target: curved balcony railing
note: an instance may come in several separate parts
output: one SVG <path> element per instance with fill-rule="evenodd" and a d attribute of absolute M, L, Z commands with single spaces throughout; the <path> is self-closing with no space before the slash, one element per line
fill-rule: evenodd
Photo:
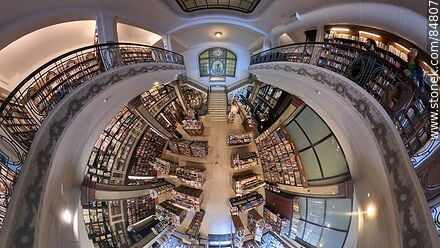
<path fill-rule="evenodd" d="M 7 207 L 10 198 L 23 161 L 31 146 L 34 136 L 49 113 L 62 99 L 77 87 L 99 74 L 122 66 L 143 63 L 167 63 L 184 65 L 184 59 L 182 55 L 159 48 L 139 44 L 123 43 L 108 43 L 83 47 L 54 58 L 40 67 L 22 81 L 9 95 L 2 103 L 0 107 L 0 126 L 5 136 L 0 134 L 0 167 L 0 229 L 3 222 Z"/>
<path fill-rule="evenodd" d="M 317 43 L 297 43 L 274 48 L 252 56 L 250 65 L 277 61 L 307 63 L 328 69 L 342 75 L 362 87 L 374 97 L 384 108 L 389 114 L 399 132 L 414 165 L 415 166 L 431 153 L 432 149 L 439 145 L 430 139 L 430 111 L 428 103 L 429 90 L 421 91 L 417 84 L 402 73 L 401 69 L 405 62 L 393 54 L 382 50 L 375 52 L 368 51 L 358 48 L 340 44 L 315 42 Z M 430 79 L 426 76 L 423 81 L 426 90 L 430 84 Z M 392 94 L 398 90 L 399 94 Z"/>

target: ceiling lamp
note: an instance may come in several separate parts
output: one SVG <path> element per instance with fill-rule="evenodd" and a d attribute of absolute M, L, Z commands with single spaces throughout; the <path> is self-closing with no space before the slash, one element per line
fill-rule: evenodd
<path fill-rule="evenodd" d="M 216 38 L 221 38 L 223 34 L 221 33 L 223 32 L 215 32 L 215 34 L 214 34 Z"/>
<path fill-rule="evenodd" d="M 344 32 L 348 32 L 351 30 L 349 28 L 335 27 L 336 28 L 331 28 L 331 31 L 337 31 Z"/>
<path fill-rule="evenodd" d="M 376 34 L 364 31 L 359 31 L 360 35 L 361 34 L 367 35 L 379 38 L 382 36 Z"/>

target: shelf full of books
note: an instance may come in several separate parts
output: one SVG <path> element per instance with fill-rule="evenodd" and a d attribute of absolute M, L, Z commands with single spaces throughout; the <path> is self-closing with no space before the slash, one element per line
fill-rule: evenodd
<path fill-rule="evenodd" d="M 265 225 L 264 220 L 258 212 L 257 210 L 253 209 L 248 212 L 248 227 L 252 234 L 256 242 L 261 242 Z"/>
<path fill-rule="evenodd" d="M 266 131 L 256 138 L 256 144 L 263 170 L 265 180 L 269 182 L 304 187 L 308 187 L 304 169 L 301 160 L 292 140 L 284 127 L 278 127 L 275 131 L 271 132 Z"/>
<path fill-rule="evenodd" d="M 260 194 L 256 192 L 251 192 L 253 193 L 246 194 L 241 196 L 230 198 L 230 211 L 232 215 L 236 215 L 242 212 L 245 212 L 255 208 L 262 204 L 264 201 L 264 197 Z"/>
<path fill-rule="evenodd" d="M 125 180 L 125 176 L 127 169 L 128 160 L 130 157 L 131 151 L 142 130 L 143 130 L 146 124 L 137 114 L 132 112 L 125 106 L 117 115 L 113 117 L 111 121 L 100 135 L 93 148 L 87 164 L 87 175 L 92 181 L 96 182 L 112 184 L 123 184 Z"/>
<path fill-rule="evenodd" d="M 234 228 L 233 239 L 233 247 L 238 248 L 244 247 L 243 246 L 244 239 L 245 233 L 245 229 L 243 224 L 239 216 L 237 215 L 231 215 L 232 220 Z"/>
<path fill-rule="evenodd" d="M 290 220 L 286 218 L 284 218 L 279 214 L 274 211 L 271 210 L 269 206 L 265 205 L 264 207 L 263 216 L 265 223 L 269 226 L 271 231 L 275 232 L 285 237 L 289 237 L 290 227 Z"/>
<path fill-rule="evenodd" d="M 164 175 L 169 175 L 175 172 L 177 167 L 178 167 L 178 164 L 156 157 L 153 161 L 150 162 L 150 163 L 156 171 Z"/>
<path fill-rule="evenodd" d="M 166 140 L 161 137 L 152 130 L 148 129 L 143 135 L 139 141 L 137 145 L 130 161 L 130 165 L 129 176 L 156 176 L 156 171 L 150 162 L 155 160 L 156 157 L 161 157 L 164 150 L 166 144 Z"/>
<path fill-rule="evenodd" d="M 253 140 L 253 134 L 249 134 L 245 133 L 246 134 L 230 134 L 227 139 L 227 142 L 228 146 L 234 146 L 245 145 L 250 144 Z"/>
<path fill-rule="evenodd" d="M 206 180 L 206 173 L 205 169 L 196 167 L 189 166 L 186 166 L 182 167 L 177 167 L 174 173 L 170 174 L 172 178 L 179 182 L 184 184 L 187 186 L 198 189 L 201 189 L 203 185 Z"/>
<path fill-rule="evenodd" d="M 204 132 L 204 126 L 202 121 L 194 120 L 183 120 L 183 128 L 189 135 L 194 136 L 202 136 Z"/>
<path fill-rule="evenodd" d="M 237 154 L 232 156 L 232 162 L 231 167 L 234 169 L 244 169 L 251 168 L 256 165 L 258 164 L 258 156 L 256 152 L 245 152 L 247 153 L 243 153 Z"/>
<path fill-rule="evenodd" d="M 264 186 L 265 184 L 261 175 L 253 173 L 252 171 L 246 171 L 246 172 L 235 174 L 232 178 L 232 186 L 236 195 L 237 196 L 241 196 L 255 191 Z"/>
<path fill-rule="evenodd" d="M 149 196 L 144 196 L 136 198 L 128 199 L 124 202 L 126 203 L 127 217 L 128 225 L 133 225 L 138 222 L 150 216 L 155 214 L 155 201 Z"/>
<path fill-rule="evenodd" d="M 156 206 L 156 218 L 171 225 L 175 227 L 180 225 L 182 223 L 186 216 L 187 211 L 183 209 L 174 205 L 172 200 L 167 200 L 157 205 Z"/>
<path fill-rule="evenodd" d="M 196 212 L 189 226 L 187 231 L 185 233 L 189 236 L 189 240 L 198 242 L 200 238 L 200 234 L 199 232 L 205 213 L 205 212 L 202 208 L 200 211 Z"/>
<path fill-rule="evenodd" d="M 174 140 L 168 142 L 168 148 L 172 153 L 189 157 L 204 158 L 208 155 L 208 142 L 206 141 L 181 140 Z"/>
<path fill-rule="evenodd" d="M 201 190 L 188 187 L 181 185 L 181 186 L 174 188 L 172 192 L 172 203 L 176 206 L 189 211 L 193 211 L 195 212 L 200 211 L 201 206 L 203 199 L 203 191 Z"/>
<path fill-rule="evenodd" d="M 110 226 L 108 209 L 107 202 L 95 201 L 90 203 L 87 205 L 83 205 L 83 216 L 86 230 L 88 234 L 88 238 L 93 241 L 94 245 L 98 247 L 116 247 L 118 244 L 116 239 Z"/>

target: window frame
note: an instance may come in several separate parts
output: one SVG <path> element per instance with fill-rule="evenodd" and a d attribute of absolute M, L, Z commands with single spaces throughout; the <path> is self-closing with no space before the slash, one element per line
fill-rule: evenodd
<path fill-rule="evenodd" d="M 210 82 L 220 82 L 217 80 L 211 80 L 211 78 L 217 78 L 222 77 L 226 79 L 226 77 L 236 77 L 237 61 L 237 55 L 232 51 L 226 48 L 220 47 L 211 47 L 201 52 L 198 57 L 199 73 L 199 77 L 210 77 Z M 211 74 L 211 67 L 212 63 L 217 60 L 220 60 L 224 66 L 224 74 L 220 76 Z M 224 56 L 218 57 L 213 56 L 213 51 L 218 49 L 222 50 Z M 208 64 L 208 69 L 207 73 L 202 73 L 202 61 L 204 65 Z M 233 74 L 229 74 L 228 65 L 231 67 L 233 64 Z M 228 56 L 230 53 L 233 57 Z M 207 52 L 207 56 L 205 56 L 206 54 Z"/>

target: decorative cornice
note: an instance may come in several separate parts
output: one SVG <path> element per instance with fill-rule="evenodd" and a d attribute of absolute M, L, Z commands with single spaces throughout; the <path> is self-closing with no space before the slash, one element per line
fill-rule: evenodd
<path fill-rule="evenodd" d="M 423 230 L 427 228 L 423 220 L 426 209 L 420 209 L 420 205 L 416 206 L 418 197 L 415 188 L 420 186 L 414 184 L 410 179 L 411 175 L 408 169 L 413 169 L 408 159 L 403 158 L 407 155 L 406 151 L 401 151 L 401 145 L 393 134 L 395 127 L 390 125 L 376 106 L 359 87 L 355 87 L 355 83 L 347 83 L 348 79 L 343 80 L 341 76 L 321 68 L 315 66 L 297 63 L 275 62 L 277 63 L 270 63 L 253 65 L 248 68 L 251 73 L 257 74 L 257 71 L 265 70 L 270 71 L 282 71 L 297 74 L 317 82 L 337 93 L 346 103 L 354 107 L 374 134 L 374 136 L 380 146 L 386 167 L 388 181 L 392 186 L 395 204 L 398 208 L 398 219 L 400 226 L 403 247 L 433 247 L 427 232 Z"/>
<path fill-rule="evenodd" d="M 22 172 L 20 176 L 25 178 L 20 178 L 18 184 L 21 183 L 20 192 L 14 192 L 16 198 L 10 206 L 14 211 L 13 217 L 7 214 L 6 218 L 14 218 L 9 220 L 8 231 L 9 235 L 6 238 L 6 247 L 21 247 L 26 248 L 35 246 L 35 240 L 36 226 L 38 222 L 40 207 L 42 206 L 43 190 L 47 180 L 52 163 L 53 156 L 63 132 L 73 120 L 78 113 L 96 96 L 112 86 L 126 79 L 143 74 L 148 73 L 171 70 L 177 70 L 182 71 L 186 68 L 182 65 L 160 65 L 156 64 L 138 64 L 119 68 L 100 75 L 78 88 L 59 103 L 46 119 L 44 124 L 39 130 L 33 142 L 32 148 L 25 161 Z"/>

